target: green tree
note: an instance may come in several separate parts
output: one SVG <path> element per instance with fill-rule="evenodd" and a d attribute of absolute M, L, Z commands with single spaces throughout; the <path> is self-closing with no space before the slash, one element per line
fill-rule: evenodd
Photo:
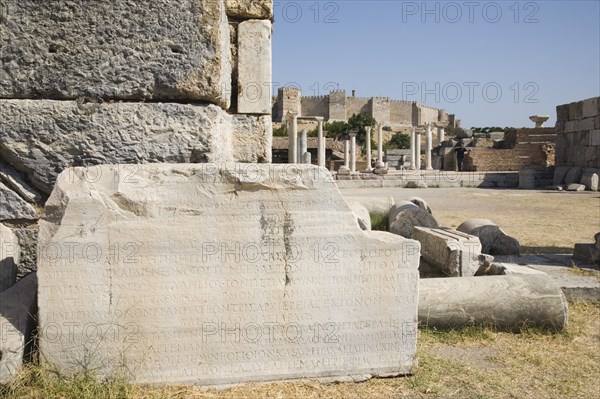
<path fill-rule="evenodd" d="M 374 127 L 377 122 L 373 117 L 366 113 L 362 112 L 358 114 L 354 114 L 349 118 L 348 123 L 350 130 L 357 130 L 357 135 L 356 139 L 358 144 L 364 147 L 366 140 L 366 126 Z"/>
<path fill-rule="evenodd" d="M 386 149 L 409 149 L 410 147 L 410 137 L 406 134 L 400 133 L 396 133 L 396 134 L 392 136 L 390 140 L 385 145 Z"/>
<path fill-rule="evenodd" d="M 348 123 L 341 121 L 336 121 L 332 122 L 328 122 L 324 124 L 324 129 L 327 133 L 327 137 L 332 138 L 342 138 L 348 134 L 349 127 Z"/>
<path fill-rule="evenodd" d="M 273 137 L 287 137 L 287 129 L 286 124 L 282 124 L 279 128 L 273 129 Z"/>

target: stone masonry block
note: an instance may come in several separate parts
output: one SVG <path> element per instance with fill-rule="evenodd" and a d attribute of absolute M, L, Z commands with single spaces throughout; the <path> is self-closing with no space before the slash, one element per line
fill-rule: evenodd
<path fill-rule="evenodd" d="M 412 237 L 421 243 L 421 254 L 425 261 L 438 270 L 447 276 L 454 277 L 458 277 L 473 276 L 480 266 L 479 259 L 482 247 L 478 237 L 450 229 L 429 228 L 414 226 L 412 233 Z"/>
<path fill-rule="evenodd" d="M 560 105 L 556 107 L 557 117 L 557 122 L 563 122 L 568 120 L 569 116 L 569 105 L 567 104 L 563 104 L 565 105 Z"/>
<path fill-rule="evenodd" d="M 270 163 L 272 156 L 271 148 L 272 144 L 272 123 L 271 116 L 239 115 L 232 115 L 233 121 L 233 159 L 237 162 Z"/>
<path fill-rule="evenodd" d="M 227 15 L 235 18 L 254 19 L 273 19 L 273 0 L 225 0 Z"/>
<path fill-rule="evenodd" d="M 588 118 L 597 116 L 599 113 L 599 106 L 598 101 L 600 97 L 594 97 L 583 101 L 583 107 L 582 111 L 583 115 L 584 118 Z"/>
<path fill-rule="evenodd" d="M 568 120 L 571 121 L 577 120 L 577 103 L 575 102 L 571 102 L 573 103 L 568 104 L 569 108 Z"/>
<path fill-rule="evenodd" d="M 579 131 L 586 131 L 593 130 L 594 128 L 594 123 L 595 121 L 593 117 L 588 117 L 590 118 L 585 118 L 579 121 L 577 126 Z"/>
<path fill-rule="evenodd" d="M 272 58 L 271 51 L 271 22 L 267 20 L 248 20 L 239 24 L 238 31 L 238 113 L 255 114 L 271 114 L 271 107 Z"/>
<path fill-rule="evenodd" d="M 3 19 L 0 23 L 0 52 L 4 61 L 0 65 L 0 98 L 43 99 L 75 99 L 81 97 L 133 100 L 187 100 L 206 101 L 228 108 L 230 101 L 227 94 L 231 80 L 229 29 L 223 0 L 114 1 L 110 0 L 87 1 L 82 0 L 47 1 L 27 0 L 0 0 L 0 7 L 3 11 Z"/>
<path fill-rule="evenodd" d="M 351 380 L 411 373 L 416 355 L 420 243 L 384 232 L 362 232 L 328 171 L 315 166 L 225 163 L 185 165 L 143 164 L 132 179 L 114 181 L 113 177 L 120 165 L 102 165 L 63 172 L 46 204 L 46 217 L 40 222 L 38 271 L 39 291 L 40 358 L 52 364 L 61 375 L 93 369 L 99 378 L 119 375 L 137 383 L 215 385 L 237 384 L 245 382 L 316 378 Z M 69 328 L 69 340 L 59 340 L 49 327 Z M 100 176 L 93 183 L 88 176 Z"/>
<path fill-rule="evenodd" d="M 180 163 L 216 162 L 230 161 L 232 157 L 232 117 L 216 105 L 196 105 L 172 103 L 86 103 L 71 101 L 32 100 L 0 100 L 0 154 L 31 181 L 35 187 L 49 195 L 59 172 L 70 166 L 103 164 Z M 268 146 L 266 139 L 263 145 Z"/>
<path fill-rule="evenodd" d="M 596 130 L 591 130 L 589 134 L 589 145 L 592 146 L 600 146 L 600 129 L 594 129 Z"/>
<path fill-rule="evenodd" d="M 567 133 L 578 131 L 578 126 L 579 121 L 575 120 L 571 120 L 571 121 L 566 122 L 564 126 L 564 131 Z"/>

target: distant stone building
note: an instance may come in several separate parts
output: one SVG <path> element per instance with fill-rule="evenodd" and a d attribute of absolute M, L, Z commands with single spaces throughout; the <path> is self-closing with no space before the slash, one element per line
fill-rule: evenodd
<path fill-rule="evenodd" d="M 428 106 L 420 103 L 400 100 L 393 100 L 388 97 L 354 97 L 354 91 L 352 96 L 347 96 L 345 90 L 332 91 L 329 95 L 315 96 L 302 96 L 301 90 L 296 88 L 280 88 L 273 104 L 272 115 L 274 122 L 282 122 L 288 112 L 296 113 L 300 116 L 319 116 L 324 117 L 326 121 L 347 121 L 352 115 L 363 112 L 369 114 L 378 121 L 394 129 L 399 129 L 410 126 L 421 126 L 427 123 L 438 123 L 446 125 L 450 123 L 454 126 L 455 117 L 444 110 Z"/>

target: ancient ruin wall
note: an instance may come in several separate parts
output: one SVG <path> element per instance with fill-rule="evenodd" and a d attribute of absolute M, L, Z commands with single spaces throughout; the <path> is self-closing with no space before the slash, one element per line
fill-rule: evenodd
<path fill-rule="evenodd" d="M 581 101 L 557 106 L 557 113 L 556 132 L 557 136 L 556 147 L 556 166 L 559 167 L 567 166 L 572 167 L 585 167 L 600 168 L 600 97 L 595 97 Z"/>
<path fill-rule="evenodd" d="M 301 108 L 303 116 L 321 116 L 325 118 L 325 120 L 329 120 L 329 96 L 321 96 L 301 97 Z"/>
<path fill-rule="evenodd" d="M 36 222 L 59 173 L 68 167 L 107 164 L 238 162 L 269 162 L 271 158 L 271 39 L 273 4 L 271 0 L 166 0 L 159 2 L 109 2 L 2 0 L 0 4 L 0 186 L 1 193 L 0 221 L 14 226 L 24 253 L 20 275 L 35 269 Z"/>
<path fill-rule="evenodd" d="M 370 103 L 371 99 L 366 97 L 346 97 L 346 114 L 349 119 L 353 114 L 358 114 L 362 112 L 369 114 L 371 114 L 371 108 Z"/>
<path fill-rule="evenodd" d="M 513 140 L 514 142 L 509 149 L 485 148 L 472 148 L 465 158 L 464 165 L 465 170 L 470 171 L 518 171 L 522 169 L 529 168 L 543 171 L 554 165 L 554 148 L 556 137 L 555 128 L 538 128 L 526 129 L 517 129 L 514 134 L 507 134 L 509 141 Z"/>
<path fill-rule="evenodd" d="M 390 100 L 390 123 L 395 124 L 403 124 L 412 125 L 412 102 L 396 100 Z"/>

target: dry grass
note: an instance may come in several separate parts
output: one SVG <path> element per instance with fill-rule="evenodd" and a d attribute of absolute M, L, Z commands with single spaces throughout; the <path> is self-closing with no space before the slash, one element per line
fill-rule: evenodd
<path fill-rule="evenodd" d="M 230 399 L 253 398 L 435 398 L 592 398 L 600 398 L 600 303 L 570 303 L 570 322 L 567 330 L 558 335 L 528 329 L 519 334 L 499 332 L 489 329 L 470 328 L 466 330 L 445 332 L 421 330 L 418 341 L 418 366 L 413 376 L 387 379 L 375 379 L 360 383 L 335 383 L 325 384 L 309 380 L 264 384 L 248 384 L 219 391 L 188 387 L 147 387 L 127 384 L 118 380 L 99 383 L 89 376 L 81 375 L 67 379 L 58 379 L 49 371 L 30 366 L 11 387 L 0 389 L 0 398 L 66 398 L 125 398 L 142 399 L 175 398 L 217 398 Z"/>

